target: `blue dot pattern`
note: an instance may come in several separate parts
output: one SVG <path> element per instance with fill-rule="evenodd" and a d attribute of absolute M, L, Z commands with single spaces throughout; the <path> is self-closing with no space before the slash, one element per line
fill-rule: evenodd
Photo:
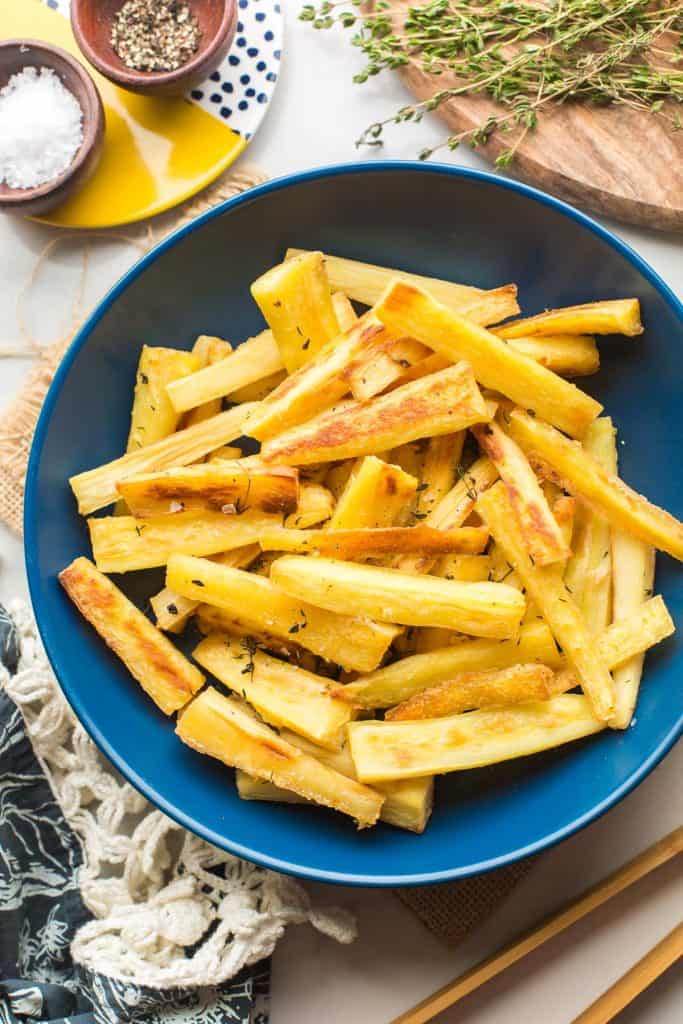
<path fill-rule="evenodd" d="M 251 138 L 261 123 L 274 92 L 278 78 L 283 39 L 283 17 L 280 3 L 273 0 L 238 0 L 239 21 L 231 50 L 218 69 L 204 82 L 187 94 L 188 100 L 222 122 L 246 140 Z M 70 0 L 44 0 L 47 6 L 69 17 Z M 229 95 L 229 107 L 225 102 Z"/>

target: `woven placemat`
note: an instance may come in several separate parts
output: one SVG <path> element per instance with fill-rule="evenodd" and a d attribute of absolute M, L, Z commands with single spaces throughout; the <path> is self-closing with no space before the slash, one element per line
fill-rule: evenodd
<path fill-rule="evenodd" d="M 0 519 L 21 535 L 22 528 L 24 488 L 27 463 L 35 426 L 46 394 L 57 367 L 76 330 L 86 317 L 81 303 L 77 300 L 72 323 L 64 337 L 42 348 L 25 336 L 23 350 L 28 347 L 34 350 L 35 361 L 19 395 L 0 417 Z M 530 859 L 493 872 L 453 883 L 395 890 L 397 894 L 433 934 L 449 945 L 457 944 L 496 910 L 534 864 Z M 84 275 L 87 271 L 88 243 L 93 237 L 119 238 L 143 252 L 152 247 L 163 236 L 212 206 L 265 180 L 267 176 L 257 169 L 245 167 L 240 170 L 231 170 L 205 191 L 171 214 L 139 227 L 124 235 L 112 233 L 78 233 L 83 242 Z M 41 255 L 39 264 L 48 259 L 56 245 L 68 236 L 60 235 L 50 241 Z M 19 327 L 24 334 L 21 313 L 18 309 Z M 28 285 L 23 294 L 29 295 Z"/>

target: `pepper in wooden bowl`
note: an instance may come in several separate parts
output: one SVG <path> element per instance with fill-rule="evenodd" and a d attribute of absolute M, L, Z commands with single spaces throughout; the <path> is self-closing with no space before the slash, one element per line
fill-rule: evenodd
<path fill-rule="evenodd" d="M 75 38 L 83 54 L 96 69 L 115 84 L 127 90 L 150 95 L 180 95 L 204 80 L 223 60 L 233 41 L 237 24 L 237 0 L 105 0 L 71 0 L 71 20 Z"/>

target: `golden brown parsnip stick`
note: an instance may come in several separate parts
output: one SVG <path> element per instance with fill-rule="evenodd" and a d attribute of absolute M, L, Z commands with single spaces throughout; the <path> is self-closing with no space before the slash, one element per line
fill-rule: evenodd
<path fill-rule="evenodd" d="M 497 329 L 497 335 L 506 339 L 524 336 L 550 334 L 621 334 L 632 336 L 642 333 L 643 329 L 640 319 L 640 307 L 638 299 L 628 299 L 601 301 L 551 310 L 531 317 L 518 320 Z"/>
<path fill-rule="evenodd" d="M 384 797 L 379 819 L 392 825 L 421 834 L 427 825 L 432 808 L 434 786 L 432 776 L 376 785 L 374 788 Z M 355 769 L 347 743 L 340 751 L 331 751 L 315 745 L 289 730 L 281 730 L 282 738 L 341 774 L 355 779 Z M 292 793 L 278 788 L 265 781 L 254 779 L 238 771 L 235 776 L 240 798 L 292 802 Z M 303 798 L 295 798 L 298 803 Z"/>
<path fill-rule="evenodd" d="M 228 356 L 222 360 L 168 385 L 167 393 L 175 411 L 182 412 L 224 396 L 277 372 L 282 369 L 282 361 L 271 332 L 264 331 L 242 343 Z"/>
<path fill-rule="evenodd" d="M 505 706 L 522 702 L 546 700 L 572 687 L 573 680 L 561 680 L 553 687 L 553 682 L 568 673 L 556 674 L 546 666 L 535 663 L 521 663 L 501 669 L 461 674 L 432 688 L 425 689 L 386 713 L 385 720 L 394 721 L 434 718 L 490 706 Z"/>
<path fill-rule="evenodd" d="M 619 531 L 612 531 L 613 591 L 613 615 L 616 627 L 620 621 L 630 615 L 645 611 L 647 600 L 653 591 L 655 570 L 655 552 L 652 547 Z M 622 729 L 627 728 L 632 720 L 643 670 L 644 652 L 624 661 L 613 672 L 616 694 L 615 711 L 611 726 Z"/>
<path fill-rule="evenodd" d="M 595 634 L 601 633 L 611 621 L 612 581 L 611 526 L 602 515 L 591 512 L 588 526 L 589 548 L 586 570 L 586 579 L 580 602 L 576 601 L 591 631 Z M 613 425 L 610 417 L 599 417 L 590 427 L 583 440 L 583 448 L 607 474 L 616 476 L 617 468 L 616 439 Z"/>
<path fill-rule="evenodd" d="M 282 516 L 264 513 L 257 509 L 249 509 L 241 513 L 205 512 L 187 512 L 137 519 L 131 516 L 91 517 L 88 522 L 94 558 L 101 571 L 122 573 L 165 565 L 171 553 L 178 552 L 204 557 L 256 542 L 263 531 L 282 522 Z M 289 527 L 307 527 L 328 519 L 332 510 L 331 494 L 318 485 L 310 484 L 302 486 L 299 507 L 285 521 Z"/>
<path fill-rule="evenodd" d="M 388 331 L 368 312 L 327 344 L 311 359 L 288 376 L 253 412 L 246 427 L 249 435 L 263 441 L 307 420 L 332 406 L 348 393 L 350 386 L 349 375 L 355 359 L 375 338 L 388 338 Z"/>
<path fill-rule="evenodd" d="M 523 534 L 527 549 L 537 565 L 543 566 L 567 559 L 571 552 L 554 517 L 535 474 L 522 450 L 495 422 L 483 425 L 474 425 L 472 431 L 483 453 L 491 459 L 506 487 L 508 495 Z"/>
<path fill-rule="evenodd" d="M 531 417 L 520 409 L 515 409 L 509 415 L 509 433 L 531 457 L 537 457 L 550 465 L 575 494 L 583 498 L 593 509 L 607 518 L 613 526 L 631 534 L 683 561 L 683 524 L 662 509 L 652 504 L 625 484 L 621 479 L 604 471 L 581 446 L 572 442 L 550 426 Z"/>
<path fill-rule="evenodd" d="M 397 389 L 368 403 L 348 402 L 325 413 L 266 442 L 260 455 L 264 462 L 302 465 L 376 453 L 424 437 L 450 433 L 491 418 L 468 363 L 460 362 L 452 367 Z"/>
<path fill-rule="evenodd" d="M 288 515 L 296 510 L 299 498 L 298 471 L 286 466 L 266 467 L 246 467 L 238 461 L 222 461 L 216 463 L 174 468 L 154 473 L 132 475 L 119 482 L 118 489 L 133 516 L 142 517 L 169 514 L 185 511 L 221 511 L 227 514 L 253 509 L 275 515 Z"/>
<path fill-rule="evenodd" d="M 200 335 L 195 342 L 192 351 L 199 361 L 198 370 L 213 365 L 227 358 L 232 353 L 232 347 L 230 343 L 216 337 Z M 184 427 L 190 426 L 219 414 L 222 408 L 222 398 L 215 398 L 190 410 L 185 416 L 183 422 Z M 169 397 L 165 393 L 165 400 L 171 405 Z M 194 372 L 189 369 L 188 374 Z"/>
<path fill-rule="evenodd" d="M 322 555 L 355 561 L 367 558 L 406 552 L 433 556 L 456 553 L 480 554 L 486 546 L 489 535 L 486 527 L 462 527 L 455 530 L 441 531 L 422 525 L 411 527 L 398 527 L 379 529 L 333 530 L 292 530 L 278 527 L 265 530 L 259 537 L 259 544 L 264 551 L 278 551 L 301 554 Z"/>
<path fill-rule="evenodd" d="M 350 388 L 354 398 L 360 401 L 366 401 L 383 392 L 400 380 L 405 371 L 419 362 L 429 355 L 431 350 L 419 342 L 404 338 L 396 338 L 386 332 L 374 339 L 357 355 L 349 369 L 348 375 Z"/>
<path fill-rule="evenodd" d="M 311 359 L 330 341 L 340 333 L 340 327 L 330 292 L 330 287 L 321 252 L 311 252 L 273 267 L 252 284 L 251 292 L 272 331 L 286 369 L 291 373 Z"/>
<path fill-rule="evenodd" d="M 272 729 L 257 719 L 244 703 L 233 697 L 227 699 L 210 686 L 192 702 L 178 720 L 176 731 L 181 740 L 194 749 L 247 772 L 251 775 L 271 781 L 282 788 L 289 789 L 301 796 L 345 813 L 356 819 L 360 828 L 375 824 L 384 801 L 379 793 L 329 768 L 284 740 Z"/>
<path fill-rule="evenodd" d="M 488 324 L 499 322 L 520 312 L 516 300 L 517 288 L 513 284 L 487 291 L 478 288 L 361 262 L 324 254 L 324 261 L 331 287 L 340 289 L 353 300 L 372 306 L 377 301 L 388 284 L 397 277 L 423 288 L 444 304 L 457 310 L 477 323 Z M 290 248 L 285 255 L 287 260 L 303 254 L 305 250 Z"/>
<path fill-rule="evenodd" d="M 186 598 L 165 586 L 161 591 L 150 598 L 150 603 L 156 619 L 156 625 L 165 632 L 181 633 L 189 620 L 194 614 L 199 606 L 199 602 L 190 600 Z M 251 544 L 212 556 L 212 560 L 218 563 L 240 569 L 248 567 L 260 555 L 261 551 L 259 544 Z"/>
<path fill-rule="evenodd" d="M 560 575 L 553 566 L 535 566 L 525 546 L 524 538 L 517 522 L 503 482 L 498 482 L 480 497 L 476 507 L 508 561 L 517 573 L 526 589 L 529 597 L 537 606 L 577 674 L 585 692 L 590 699 L 597 717 L 605 722 L 612 715 L 614 704 L 614 687 L 610 673 L 596 651 L 590 632 L 579 610 L 574 603 Z"/>
<path fill-rule="evenodd" d="M 105 642 L 124 663 L 134 678 L 164 713 L 171 714 L 183 706 L 204 683 L 204 676 L 146 617 L 123 593 L 86 558 L 80 556 L 59 574 L 60 582 L 85 619 L 93 626 Z"/>
<path fill-rule="evenodd" d="M 467 359 L 480 383 L 524 405 L 573 436 L 580 437 L 603 408 L 600 404 L 567 381 L 511 348 L 500 338 L 435 301 L 427 294 L 398 281 L 387 290 L 373 310 L 375 314 L 395 335 L 414 337 L 451 360 Z"/>
<path fill-rule="evenodd" d="M 380 621 L 420 626 L 438 626 L 458 630 L 475 636 L 505 638 L 516 635 L 525 607 L 525 601 L 520 592 L 503 584 L 485 583 L 465 583 L 424 576 L 415 576 L 392 569 L 339 561 L 334 559 L 287 555 L 275 561 L 271 569 L 271 579 L 293 597 L 298 597 L 320 607 L 345 614 L 364 614 Z"/>
<path fill-rule="evenodd" d="M 193 652 L 194 660 L 238 695 L 242 696 L 268 723 L 278 728 L 288 728 L 316 743 L 333 750 L 339 750 L 345 738 L 346 725 L 354 718 L 349 705 L 331 696 L 328 687 L 329 680 L 269 655 L 239 640 L 220 633 L 214 633 L 204 638 Z"/>
<path fill-rule="evenodd" d="M 329 524 L 329 529 L 386 528 L 397 522 L 401 513 L 410 503 L 415 495 L 418 484 L 417 479 L 400 468 L 374 456 L 365 456 L 357 461 L 340 496 Z"/>
<path fill-rule="evenodd" d="M 358 778 L 368 783 L 471 769 L 537 753 L 593 734 L 605 728 L 605 724 L 595 716 L 590 701 L 583 695 L 564 694 L 544 701 L 480 710 L 428 720 L 391 722 L 377 721 L 352 722 L 349 726 L 349 742 Z"/>
<path fill-rule="evenodd" d="M 118 496 L 117 483 L 132 474 L 156 471 L 176 466 L 184 466 L 196 461 L 209 452 L 240 437 L 242 433 L 242 424 L 251 407 L 241 405 L 191 427 L 181 430 L 150 445 L 128 453 L 121 457 L 94 469 L 82 472 L 70 478 L 69 483 L 78 502 L 78 510 L 84 516 L 116 501 Z"/>
<path fill-rule="evenodd" d="M 302 647 L 349 670 L 370 671 L 380 663 L 388 648 L 399 632 L 395 627 L 355 615 L 339 615 L 289 596 L 270 579 L 239 570 L 216 565 L 208 560 L 173 554 L 168 562 L 166 584 L 186 597 L 214 605 L 236 617 L 243 625 L 287 641 L 294 640 Z"/>
<path fill-rule="evenodd" d="M 590 335 L 553 334 L 511 338 L 506 340 L 514 350 L 534 360 L 557 374 L 571 378 L 595 374 L 600 369 L 600 355 L 594 337 Z M 494 329 L 493 333 L 501 337 L 504 329 Z"/>

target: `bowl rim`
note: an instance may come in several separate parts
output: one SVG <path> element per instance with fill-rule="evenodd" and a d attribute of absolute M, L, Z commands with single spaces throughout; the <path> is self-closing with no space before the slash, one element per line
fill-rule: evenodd
<path fill-rule="evenodd" d="M 683 717 L 675 722 L 647 759 L 612 793 L 589 810 L 543 838 L 486 861 L 427 873 L 369 875 L 331 869 L 312 868 L 258 851 L 220 835 L 159 795 L 153 786 L 127 765 L 93 722 L 82 712 L 78 696 L 62 686 L 59 649 L 45 634 L 41 621 L 40 572 L 35 553 L 37 546 L 37 520 L 30 512 L 36 505 L 38 468 L 52 412 L 72 365 L 95 327 L 117 299 L 159 256 L 205 224 L 231 210 L 258 200 L 261 196 L 315 180 L 359 173 L 380 174 L 388 172 L 440 174 L 495 186 L 523 196 L 559 212 L 597 236 L 633 265 L 675 311 L 683 327 L 683 303 L 653 268 L 626 243 L 589 216 L 561 200 L 521 182 L 499 176 L 494 173 L 445 164 L 414 161 L 381 161 L 372 163 L 354 162 L 336 164 L 280 176 L 231 198 L 201 214 L 166 237 L 140 259 L 110 289 L 74 337 L 59 366 L 48 391 L 35 430 L 27 468 L 24 510 L 24 552 L 29 591 L 40 636 L 65 698 L 96 745 L 130 783 L 152 803 L 180 825 L 214 845 L 263 867 L 287 874 L 328 883 L 376 887 L 417 886 L 452 881 L 492 871 L 548 849 L 595 821 L 629 794 L 655 768 L 683 734 Z"/>
<path fill-rule="evenodd" d="M 238 0 L 223 0 L 223 10 L 219 26 L 205 47 L 199 49 L 187 62 L 174 70 L 164 71 L 142 71 L 128 67 L 120 60 L 120 66 L 107 60 L 100 50 L 96 49 L 81 28 L 81 3 L 76 0 L 71 0 L 70 21 L 76 42 L 82 54 L 95 69 L 112 83 L 124 89 L 144 91 L 145 87 L 152 89 L 180 84 L 195 75 L 214 58 L 237 23 L 238 17 Z"/>
<path fill-rule="evenodd" d="M 57 177 L 32 188 L 24 189 L 12 189 L 5 194 L 0 195 L 0 203 L 6 210 L 21 213 L 22 206 L 31 204 L 50 195 L 78 175 L 96 147 L 105 126 L 104 111 L 99 91 L 91 74 L 82 62 L 62 48 L 44 40 L 28 38 L 12 38 L 0 41 L 0 49 L 6 50 L 14 48 L 21 54 L 21 47 L 29 47 L 47 54 L 54 61 L 56 66 L 48 63 L 40 65 L 57 72 L 59 64 L 68 66 L 75 72 L 83 88 L 83 96 L 74 95 L 82 111 L 83 141 L 67 168 Z M 29 61 L 23 67 L 36 66 Z"/>

